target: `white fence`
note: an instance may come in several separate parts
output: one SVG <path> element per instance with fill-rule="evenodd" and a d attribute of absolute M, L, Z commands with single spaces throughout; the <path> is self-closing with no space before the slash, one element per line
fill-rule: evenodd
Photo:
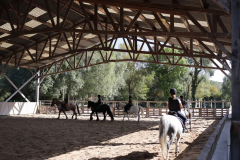
<path fill-rule="evenodd" d="M 221 103 L 221 108 L 190 108 L 188 109 L 192 111 L 192 116 L 194 117 L 207 118 L 218 118 L 224 117 L 228 110 L 227 103 L 231 103 L 228 101 L 216 101 L 216 103 Z M 166 107 L 166 102 L 164 101 L 139 101 L 135 101 L 134 104 L 137 105 L 141 103 L 146 103 L 146 107 L 143 107 L 145 117 L 157 116 L 161 116 L 166 114 L 168 113 L 168 109 Z M 54 114 L 58 112 L 58 109 L 55 107 L 51 107 L 50 105 L 51 101 L 49 100 L 41 100 L 39 109 L 40 113 L 44 113 L 48 114 L 52 113 Z M 85 105 L 87 105 L 87 101 L 74 101 L 76 103 L 80 106 L 80 110 L 81 114 L 85 115 L 89 115 L 92 111 Z M 114 116 L 119 116 L 123 115 L 123 110 L 119 110 L 115 107 L 118 101 L 103 101 L 103 103 L 106 103 L 110 105 Z M 199 103 L 212 103 L 214 102 L 208 101 L 197 101 L 198 104 Z M 161 106 L 164 108 L 154 107 L 150 107 L 153 106 Z M 120 101 L 125 103 L 128 101 Z M 196 102 L 188 102 L 191 103 L 196 103 Z M 69 101 L 72 102 L 74 102 L 73 101 Z"/>
<path fill-rule="evenodd" d="M 39 105 L 35 102 L 0 102 L 0 115 L 11 115 L 28 114 L 35 114 L 37 110 L 38 106 Z"/>

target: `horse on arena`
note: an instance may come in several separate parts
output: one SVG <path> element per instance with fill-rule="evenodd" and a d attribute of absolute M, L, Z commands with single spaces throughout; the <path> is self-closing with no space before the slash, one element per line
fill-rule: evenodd
<path fill-rule="evenodd" d="M 61 118 L 60 117 L 60 114 L 62 111 L 65 115 L 67 120 L 68 118 L 65 112 L 65 111 L 69 111 L 71 110 L 73 111 L 72 120 L 75 114 L 76 117 L 74 118 L 77 119 L 76 107 L 79 115 L 80 115 L 80 113 L 78 105 L 73 103 L 68 103 L 68 106 L 65 106 L 65 109 L 63 109 L 62 104 L 65 102 L 61 102 L 56 99 L 53 99 L 51 105 L 52 108 L 55 104 L 56 105 L 59 111 L 59 115 L 57 119 Z"/>
<path fill-rule="evenodd" d="M 111 121 L 112 121 L 114 120 L 113 115 L 110 109 L 109 105 L 105 104 L 100 105 L 96 110 L 96 108 L 97 104 L 95 102 L 89 101 L 88 102 L 88 108 L 92 107 L 91 108 L 92 112 L 90 115 L 90 122 L 93 118 L 92 116 L 95 111 L 97 117 L 97 121 L 99 121 L 98 112 L 102 112 L 104 116 L 104 119 L 102 120 L 106 120 L 106 116 L 105 113 L 107 112 L 110 117 L 111 117 Z"/>
<path fill-rule="evenodd" d="M 164 160 L 168 160 L 169 156 L 168 154 L 169 152 L 170 146 L 173 142 L 175 138 L 176 137 L 177 137 L 176 142 L 175 141 L 176 147 L 175 152 L 176 156 L 178 156 L 178 152 L 179 142 L 181 135 L 183 131 L 183 128 L 181 123 L 177 117 L 170 115 L 163 115 L 165 116 L 161 116 L 160 120 L 159 129 L 159 140 L 161 147 L 161 149 Z M 167 136 L 171 137 L 170 138 L 169 142 L 167 144 Z"/>
<path fill-rule="evenodd" d="M 191 130 L 191 123 L 192 113 L 190 109 L 186 108 L 182 108 L 181 112 L 184 114 L 189 121 L 190 128 Z"/>
<path fill-rule="evenodd" d="M 140 106 L 131 106 L 130 110 L 129 110 L 126 112 L 124 112 L 123 122 L 126 114 L 127 116 L 129 121 L 130 121 L 128 115 L 129 114 L 133 114 L 133 113 L 138 116 L 138 123 L 140 120 L 140 110 L 143 118 L 143 116 L 144 112 L 142 107 Z M 117 105 L 117 109 L 122 108 L 120 109 L 124 109 L 125 104 L 124 104 L 120 102 L 118 102 Z"/>

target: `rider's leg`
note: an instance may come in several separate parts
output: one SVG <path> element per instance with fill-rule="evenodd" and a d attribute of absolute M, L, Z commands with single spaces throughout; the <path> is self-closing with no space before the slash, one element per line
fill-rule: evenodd
<path fill-rule="evenodd" d="M 124 110 L 124 112 L 127 112 L 128 105 L 125 105 Z"/>
<path fill-rule="evenodd" d="M 184 114 L 181 113 L 181 111 L 178 111 L 177 113 L 179 117 L 183 120 L 185 126 L 186 128 L 187 120 L 187 119 Z"/>
<path fill-rule="evenodd" d="M 97 104 L 96 109 L 98 109 L 100 105 L 98 105 Z"/>

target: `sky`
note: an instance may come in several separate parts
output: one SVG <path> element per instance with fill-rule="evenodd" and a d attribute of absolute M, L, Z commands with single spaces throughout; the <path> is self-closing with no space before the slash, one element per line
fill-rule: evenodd
<path fill-rule="evenodd" d="M 223 82 L 223 78 L 226 76 L 219 70 L 214 70 L 214 74 L 211 78 L 210 76 L 210 80 L 216 81 L 219 82 Z M 119 44 L 123 44 L 124 43 L 122 39 L 120 38 L 119 38 L 116 44 L 116 48 L 117 46 L 118 48 Z M 143 46 L 143 50 L 148 51 L 148 48 L 146 44 Z M 222 65 L 218 62 L 214 60 L 220 67 Z M 227 74 L 230 72 L 226 72 Z"/>
<path fill-rule="evenodd" d="M 226 76 L 219 70 L 215 70 L 214 74 L 215 75 L 211 77 L 210 80 L 221 82 L 223 82 L 223 78 Z"/>

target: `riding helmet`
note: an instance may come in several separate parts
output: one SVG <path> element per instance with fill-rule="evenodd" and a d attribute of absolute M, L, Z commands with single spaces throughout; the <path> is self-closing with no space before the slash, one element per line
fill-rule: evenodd
<path fill-rule="evenodd" d="M 170 89 L 170 94 L 175 95 L 173 94 L 177 94 L 177 90 L 175 88 L 171 88 L 173 89 Z"/>

